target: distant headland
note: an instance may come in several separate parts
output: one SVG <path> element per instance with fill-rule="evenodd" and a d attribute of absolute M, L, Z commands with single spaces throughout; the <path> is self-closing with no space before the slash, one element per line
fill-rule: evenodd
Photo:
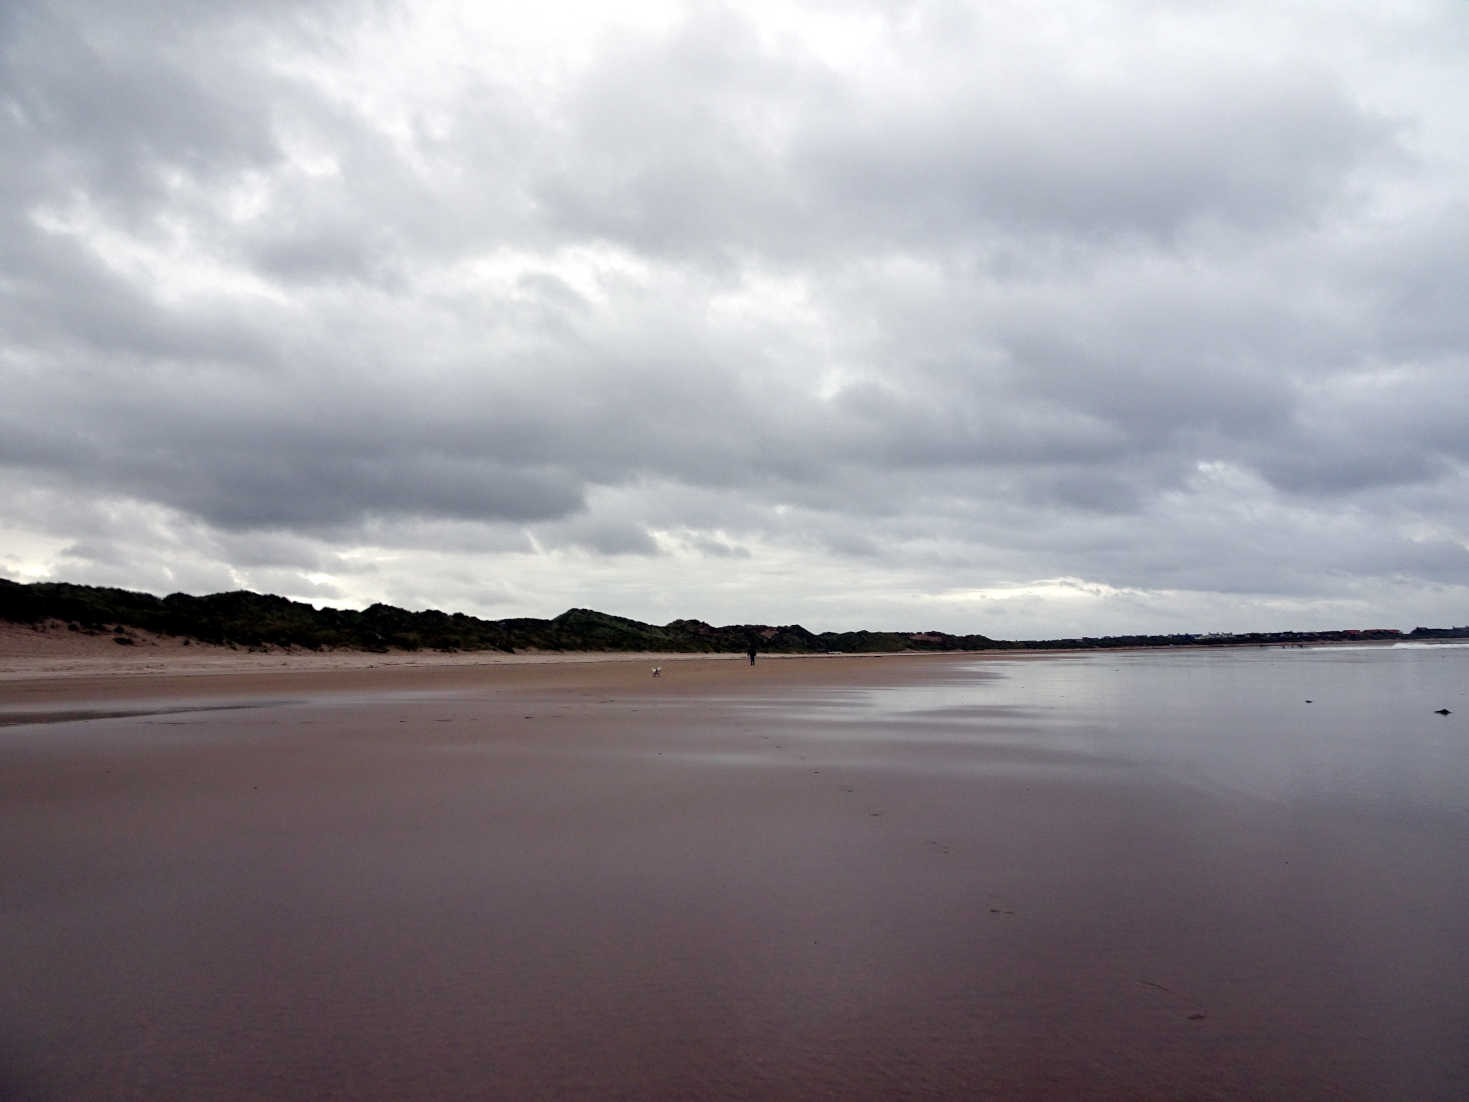
<path fill-rule="evenodd" d="M 131 645 L 133 630 L 240 648 L 282 648 L 312 651 L 347 649 L 379 652 L 432 650 L 447 652 L 588 651 L 694 653 L 743 652 L 752 647 L 771 654 L 1035 650 L 1430 640 L 1469 637 L 1469 627 L 1394 629 L 1387 628 L 1233 633 L 1179 633 L 1163 635 L 1128 635 L 1017 641 L 938 631 L 878 631 L 812 632 L 799 625 L 745 624 L 718 626 L 687 618 L 657 625 L 587 609 L 573 608 L 552 619 L 522 618 L 491 620 L 434 610 L 416 612 L 380 603 L 361 610 L 322 608 L 276 596 L 241 590 L 201 596 L 176 593 L 163 598 L 124 589 L 57 582 L 18 583 L 0 577 L 0 620 L 38 626 L 50 623 L 79 633 L 110 634 L 119 645 Z"/>

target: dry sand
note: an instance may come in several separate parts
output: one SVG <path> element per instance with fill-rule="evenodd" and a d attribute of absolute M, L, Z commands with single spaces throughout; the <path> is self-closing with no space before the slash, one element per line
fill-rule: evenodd
<path fill-rule="evenodd" d="M 0 724 L 45 719 L 56 714 L 74 715 L 91 710 L 135 710 L 187 701 L 313 696 L 325 693 L 442 692 L 485 690 L 596 692 L 604 689 L 655 690 L 661 697 L 749 689 L 746 655 L 603 653 L 394 652 L 245 650 L 198 644 L 183 647 L 179 640 L 131 631 L 136 645 L 115 647 L 108 632 L 90 636 L 55 627 L 41 631 L 0 622 Z M 925 677 L 925 655 L 760 655 L 760 685 L 887 684 Z M 651 678 L 654 666 L 664 671 L 658 680 Z"/>
<path fill-rule="evenodd" d="M 235 665 L 144 668 L 155 656 L 14 657 L 0 684 L 0 816 L 5 858 L 0 973 L 0 1097 L 21 1099 L 886 1098 L 1449 1098 L 1454 1074 L 1372 1035 L 1354 998 L 1363 978 L 1333 974 L 1309 913 L 1358 899 L 1351 855 L 1332 852 L 1283 890 L 1278 825 L 1251 808 L 1156 784 L 1120 766 L 999 743 L 984 753 L 931 738 L 909 740 L 889 721 L 828 722 L 862 689 L 956 676 L 954 658 L 666 659 L 656 681 L 645 658 L 512 661 L 211 656 Z M 1463 1021 L 1410 1022 L 1429 1055 L 1456 1051 L 1441 1035 Z"/>

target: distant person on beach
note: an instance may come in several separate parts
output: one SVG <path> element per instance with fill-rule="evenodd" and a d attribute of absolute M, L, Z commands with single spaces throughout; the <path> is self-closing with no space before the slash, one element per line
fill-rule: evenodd
<path fill-rule="evenodd" d="M 757 651 L 755 646 L 751 644 L 747 652 L 750 666 L 754 666 L 756 662 L 756 657 Z"/>

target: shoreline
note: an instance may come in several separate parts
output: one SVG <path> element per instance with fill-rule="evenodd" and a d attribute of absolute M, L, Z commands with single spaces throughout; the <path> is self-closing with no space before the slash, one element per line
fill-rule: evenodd
<path fill-rule="evenodd" d="M 217 657 L 204 661 L 80 661 L 0 664 L 0 726 L 49 721 L 68 715 L 105 714 L 107 706 L 130 705 L 121 714 L 140 714 L 184 702 L 308 699 L 317 697 L 463 693 L 645 696 L 671 698 L 787 691 L 803 688 L 862 687 L 928 681 L 981 656 L 970 654 L 761 655 L 753 668 L 743 655 L 580 653 L 545 655 L 502 655 L 486 656 L 401 654 L 265 655 Z"/>
<path fill-rule="evenodd" d="M 830 686 L 873 687 L 945 677 L 958 665 L 1071 660 L 1083 655 L 1276 649 L 1276 644 L 1248 643 L 1201 646 L 869 652 L 761 653 L 752 671 L 743 653 L 566 651 L 562 652 L 297 650 L 276 648 L 243 649 L 195 642 L 133 630 L 128 646 L 116 646 L 110 634 L 47 630 L 0 622 L 0 726 L 140 714 L 141 710 L 164 711 L 181 703 L 297 699 L 325 696 L 482 691 L 573 694 L 634 692 L 671 697 Z M 1366 640 L 1301 645 L 1290 649 L 1325 647 L 1392 647 L 1397 643 Z M 663 668 L 660 678 L 650 677 L 653 666 Z"/>
<path fill-rule="evenodd" d="M 112 632 L 72 632 L 56 623 L 43 628 L 0 620 L 0 707 L 8 701 L 48 696 L 75 699 L 84 682 L 87 691 L 135 697 L 147 686 L 166 696 L 186 690 L 210 695 L 275 692 L 282 679 L 303 687 L 310 678 L 354 688 L 367 673 L 397 685 L 421 675 L 429 687 L 478 684 L 484 675 L 500 682 L 507 667 L 538 683 L 546 676 L 538 668 L 674 665 L 685 671 L 710 663 L 745 664 L 745 654 L 738 652 L 525 651 L 372 651 L 341 649 L 315 651 L 280 647 L 240 648 L 127 629 L 127 645 L 117 646 Z M 1089 654 L 1331 647 L 1393 647 L 1404 641 L 1374 639 L 1290 644 L 1251 642 L 1156 646 L 996 648 L 982 650 L 790 653 L 759 653 L 759 663 L 884 660 L 1029 661 Z M 1458 638 L 1421 641 L 1424 646 L 1469 642 Z M 563 669 L 562 682 L 569 683 L 572 677 Z"/>

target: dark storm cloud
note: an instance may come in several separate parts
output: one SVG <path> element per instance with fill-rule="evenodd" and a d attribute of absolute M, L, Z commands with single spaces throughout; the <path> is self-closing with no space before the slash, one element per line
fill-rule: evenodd
<path fill-rule="evenodd" d="M 1017 585 L 1038 577 L 1213 594 L 1327 594 L 1337 578 L 1451 580 L 1469 532 L 1465 490 L 1466 215 L 1456 117 L 1422 89 L 1458 79 L 1429 12 L 1318 14 L 1118 2 L 1082 14 L 1003 5 L 915 4 L 761 11 L 710 7 L 589 30 L 571 16 L 533 52 L 508 18 L 476 30 L 474 7 L 400 10 L 390 5 L 21 4 L 0 15 L 0 373 L 0 475 L 73 501 L 62 511 L 16 495 L 5 522 L 103 576 L 152 540 L 190 577 L 300 578 L 297 593 L 378 569 L 338 551 L 355 545 L 430 556 L 448 594 L 489 593 L 452 556 L 548 561 L 769 564 L 768 592 L 804 600 L 803 570 L 840 587 L 887 570 L 905 592 Z M 433 582 L 380 586 L 430 599 Z M 532 599 L 507 582 L 495 602 Z"/>

